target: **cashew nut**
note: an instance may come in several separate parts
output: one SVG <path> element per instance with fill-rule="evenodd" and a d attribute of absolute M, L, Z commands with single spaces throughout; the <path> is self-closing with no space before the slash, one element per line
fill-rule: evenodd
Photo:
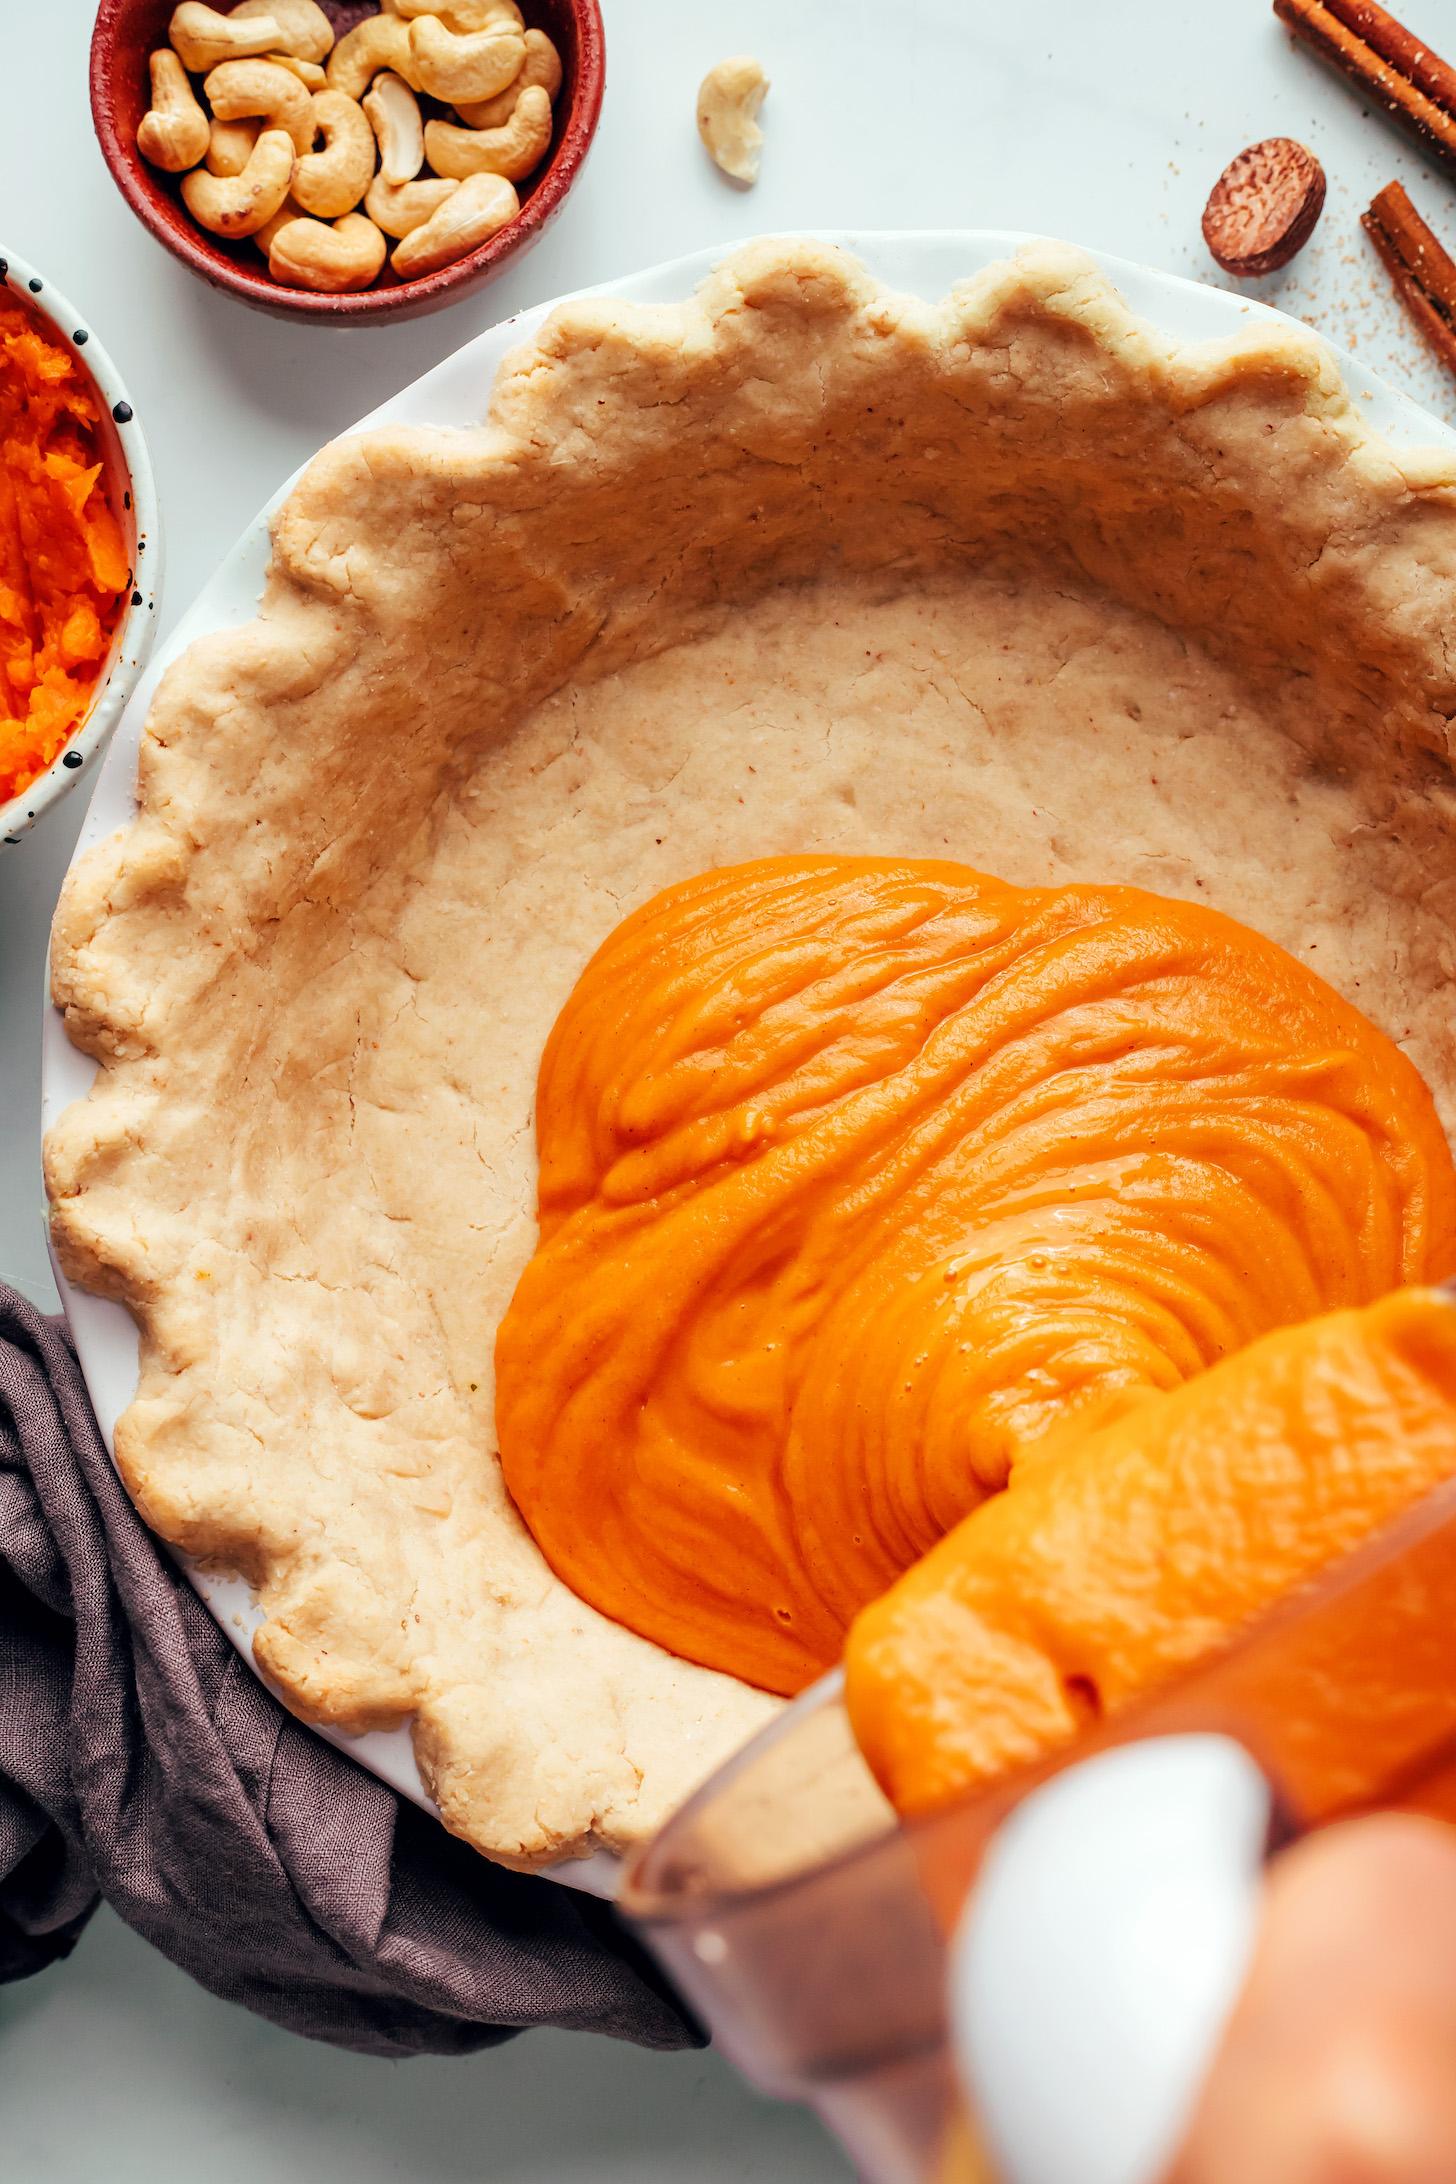
<path fill-rule="evenodd" d="M 385 234 L 396 239 L 402 239 L 424 225 L 462 185 L 454 180 L 428 177 L 391 185 L 381 171 L 371 184 L 365 199 L 365 212 Z"/>
<path fill-rule="evenodd" d="M 229 121 L 249 117 L 262 117 L 269 128 L 286 130 L 299 157 L 312 151 L 315 129 L 312 97 L 297 78 L 284 67 L 260 58 L 226 62 L 213 69 L 204 80 L 204 93 L 216 118 Z"/>
<path fill-rule="evenodd" d="M 544 32 L 534 28 L 524 32 L 525 58 L 521 71 L 511 84 L 491 99 L 457 105 L 460 121 L 474 129 L 496 128 L 508 122 L 521 92 L 534 85 L 544 88 L 550 98 L 555 99 L 563 79 L 562 65 L 556 47 Z"/>
<path fill-rule="evenodd" d="M 253 234 L 251 241 L 263 254 L 265 258 L 269 256 L 273 240 L 280 228 L 290 221 L 304 216 L 290 194 L 284 200 L 278 211 Z"/>
<path fill-rule="evenodd" d="M 449 30 L 437 16 L 421 15 L 411 22 L 408 30 L 414 78 L 423 90 L 447 102 L 481 100 L 502 91 L 521 71 L 525 56 L 523 33 L 508 21 L 495 22 L 478 32 L 463 34 Z"/>
<path fill-rule="evenodd" d="M 397 16 L 382 14 L 364 19 L 338 41 L 327 61 L 328 86 L 360 101 L 375 75 L 383 71 L 393 71 L 418 88 L 410 41 L 410 26 Z"/>
<path fill-rule="evenodd" d="M 516 0 L 389 0 L 389 11 L 409 21 L 427 15 L 439 18 L 448 29 L 459 34 L 473 34 L 495 26 L 512 26 L 519 30 L 524 30 L 524 19 Z"/>
<path fill-rule="evenodd" d="M 206 114 L 196 98 L 179 57 L 171 48 L 163 48 L 150 55 L 151 108 L 143 117 L 137 132 L 137 145 L 143 156 L 153 165 L 173 174 L 195 167 L 208 151 L 209 127 Z"/>
<path fill-rule="evenodd" d="M 497 174 L 481 173 L 462 181 L 433 215 L 396 245 L 392 261 L 394 269 L 405 280 L 421 277 L 465 256 L 507 225 L 519 212 L 519 200 L 511 183 Z"/>
<path fill-rule="evenodd" d="M 699 134 L 714 163 L 728 176 L 748 186 L 757 181 L 763 134 L 755 120 L 770 85 L 759 62 L 750 56 L 735 56 L 719 63 L 704 77 L 698 93 L 697 122 Z"/>
<path fill-rule="evenodd" d="M 284 222 L 274 235 L 269 253 L 269 268 L 274 278 L 285 284 L 325 293 L 343 293 L 369 287 L 383 268 L 387 248 L 384 236 L 369 218 L 353 212 L 331 225 L 307 217 Z"/>
<path fill-rule="evenodd" d="M 417 176 L 424 162 L 424 132 L 419 102 L 411 88 L 396 74 L 386 71 L 377 76 L 362 104 L 378 143 L 381 175 L 389 185 L 403 185 Z"/>
<path fill-rule="evenodd" d="M 244 171 L 237 177 L 215 177 L 200 167 L 184 176 L 181 192 L 191 214 L 209 231 L 233 240 L 255 234 L 278 210 L 287 195 L 294 162 L 293 142 L 284 129 L 267 129 L 261 134 Z"/>
<path fill-rule="evenodd" d="M 265 56 L 270 62 L 283 67 L 296 77 L 311 93 L 323 89 L 327 82 L 326 70 L 321 65 L 287 53 L 275 52 Z"/>
<path fill-rule="evenodd" d="M 329 220 L 351 211 L 362 200 L 375 172 L 375 141 L 371 126 L 359 104 L 340 91 L 327 89 L 315 95 L 312 102 L 316 129 L 323 139 L 323 149 L 300 156 L 294 169 L 290 191 L 304 211 Z"/>
<path fill-rule="evenodd" d="M 205 166 L 212 175 L 223 177 L 235 177 L 244 171 L 262 130 L 262 122 L 248 119 L 234 122 L 213 120 Z"/>
<path fill-rule="evenodd" d="M 515 181 L 532 172 L 549 147 L 552 130 L 551 98 L 541 86 L 531 86 L 521 92 L 509 121 L 500 128 L 475 131 L 438 121 L 428 122 L 425 133 L 428 162 L 438 174 L 460 178 L 485 174 L 501 175 Z"/>
<path fill-rule="evenodd" d="M 334 46 L 335 36 L 331 21 L 316 0 L 243 0 L 232 11 L 232 21 L 245 21 L 271 15 L 279 25 L 281 34 L 274 42 L 274 47 L 308 63 L 323 62 Z"/>
<path fill-rule="evenodd" d="M 171 17 L 168 34 L 172 46 L 190 73 L 203 73 L 224 60 L 259 56 L 281 43 L 280 24 L 269 10 L 242 23 L 196 0 L 183 0 Z"/>

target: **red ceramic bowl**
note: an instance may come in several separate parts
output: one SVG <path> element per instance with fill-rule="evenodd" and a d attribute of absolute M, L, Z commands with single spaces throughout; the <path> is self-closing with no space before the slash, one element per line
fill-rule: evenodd
<path fill-rule="evenodd" d="M 289 319 L 344 324 L 413 317 L 440 308 L 488 281 L 543 233 L 581 172 L 599 117 L 605 81 L 604 36 L 598 0 L 523 0 L 526 20 L 549 34 L 561 55 L 565 80 L 555 103 L 553 143 L 540 169 L 518 186 L 523 201 L 520 216 L 481 247 L 439 272 L 405 283 L 386 270 L 376 287 L 348 295 L 322 295 L 281 286 L 270 277 L 254 245 L 223 243 L 193 222 L 181 198 L 178 180 L 150 167 L 136 148 L 136 129 L 150 102 L 148 59 L 164 43 L 175 0 L 100 0 L 91 46 L 90 89 L 96 134 L 114 179 L 133 211 L 162 243 L 195 274 L 255 307 Z M 340 34 L 377 9 L 377 0 L 320 0 Z"/>

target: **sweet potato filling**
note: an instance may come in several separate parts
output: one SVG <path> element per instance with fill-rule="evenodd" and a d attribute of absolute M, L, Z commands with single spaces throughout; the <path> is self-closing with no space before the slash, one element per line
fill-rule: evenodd
<path fill-rule="evenodd" d="M 1213 910 L 1124 887 L 1017 888 L 950 862 L 780 858 L 709 873 L 657 897 L 619 927 L 589 964 L 548 1042 L 538 1092 L 541 1238 L 497 1337 L 497 1421 L 506 1480 L 547 1560 L 587 1601 L 671 1651 L 785 1694 L 835 1662 L 856 1614 L 901 1581 L 858 1630 L 849 1661 L 872 1759 L 915 1805 L 1157 1675 L 1183 1604 L 1200 1643 L 1456 1462 L 1434 1429 L 1422 1467 L 1350 1473 L 1348 1506 L 1316 1522 L 1343 1479 L 1335 1419 L 1323 1472 L 1287 1454 L 1263 1493 L 1258 1444 L 1231 1412 L 1227 1463 L 1214 1417 L 1183 1475 L 1137 1437 L 1157 1402 L 1215 1403 L 1223 1361 L 1279 1329 L 1449 1274 L 1456 1265 L 1456 1173 L 1425 1083 L 1396 1046 L 1290 954 Z M 1106 1583 L 1123 1652 L 1036 1647 L 1038 1547 L 1064 1590 Z M 1165 1568 L 1159 1542 L 1204 1541 L 1205 1586 L 1175 1591 L 1192 1546 Z M 912 1712 L 904 1755 L 893 1730 L 901 1687 Z M 964 1609 L 985 1563 L 993 1608 Z M 1076 1463 L 1048 1452 L 1071 1435 Z"/>
<path fill-rule="evenodd" d="M 855 1621 L 846 1651 L 847 1698 L 858 1742 L 885 1789 L 902 1812 L 925 1814 L 1068 1742 L 1088 1720 L 1116 1713 L 1214 1652 L 1283 1597 L 1339 1561 L 1456 1472 L 1456 1304 L 1432 1290 L 1404 1289 L 1376 1303 L 1275 1331 L 1178 1389 L 1083 1438 L 1049 1443 L 1016 1468 L 1007 1491 L 972 1514 Z M 1331 1811 L 1373 1795 L 1398 1772 L 1399 1757 L 1449 1736 L 1453 1714 L 1448 1642 L 1416 1585 L 1339 1626 L 1295 1682 L 1267 1688 L 1262 1702 L 1297 1717 L 1297 1790 L 1306 1810 Z"/>
<path fill-rule="evenodd" d="M 51 338 L 34 315 L 16 298 L 0 295 L 0 803 L 18 795 L 56 758 L 84 719 L 116 628 L 130 574 L 120 525 L 109 503 L 97 429 L 100 415 L 96 393 L 72 356 Z"/>

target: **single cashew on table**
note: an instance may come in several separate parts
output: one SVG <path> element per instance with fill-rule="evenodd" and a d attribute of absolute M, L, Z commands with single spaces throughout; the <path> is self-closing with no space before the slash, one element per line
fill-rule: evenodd
<path fill-rule="evenodd" d="M 697 100 L 697 126 L 702 141 L 718 169 L 735 181 L 750 187 L 757 180 L 763 135 L 756 118 L 770 85 L 759 62 L 751 56 L 734 56 L 715 65 L 702 80 Z"/>
<path fill-rule="evenodd" d="M 168 44 L 149 56 L 151 103 L 137 130 L 137 149 L 159 171 L 179 177 L 183 202 L 200 227 L 224 241 L 251 240 L 278 284 L 323 294 L 346 294 L 372 286 L 390 263 L 400 280 L 420 279 L 472 253 L 519 215 L 516 189 L 549 155 L 564 72 L 560 53 L 544 30 L 527 25 L 516 0 L 388 0 L 339 38 L 319 0 L 244 0 L 230 11 L 183 0 L 169 19 Z"/>

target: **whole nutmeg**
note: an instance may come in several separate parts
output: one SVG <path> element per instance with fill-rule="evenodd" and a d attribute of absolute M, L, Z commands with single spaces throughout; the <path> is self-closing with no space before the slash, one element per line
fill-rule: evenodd
<path fill-rule="evenodd" d="M 1223 269 L 1242 278 L 1273 272 L 1288 264 L 1307 241 L 1318 220 L 1325 201 L 1326 179 L 1319 161 L 1302 143 L 1277 136 L 1247 147 L 1225 169 L 1212 189 L 1202 217 L 1202 231 L 1211 254 Z"/>

